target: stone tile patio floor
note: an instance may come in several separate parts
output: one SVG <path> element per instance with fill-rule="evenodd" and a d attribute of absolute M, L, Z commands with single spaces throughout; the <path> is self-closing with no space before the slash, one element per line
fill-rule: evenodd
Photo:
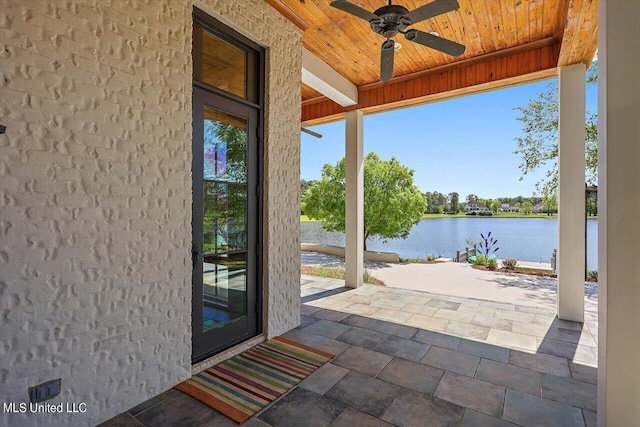
<path fill-rule="evenodd" d="M 301 289 L 303 303 L 301 326 L 283 335 L 288 338 L 336 354 L 335 358 L 243 425 L 250 426 L 429 426 L 563 426 L 596 426 L 597 319 L 593 313 L 587 313 L 585 324 L 558 320 L 552 312 L 538 308 L 370 285 L 355 289 L 344 288 L 344 281 L 302 276 Z M 236 424 L 211 408 L 176 390 L 170 390 L 106 422 L 103 426 L 232 426 Z"/>

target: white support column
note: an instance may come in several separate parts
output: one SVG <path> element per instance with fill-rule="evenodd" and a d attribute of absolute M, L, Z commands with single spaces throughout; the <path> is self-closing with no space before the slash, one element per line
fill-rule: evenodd
<path fill-rule="evenodd" d="M 363 284 L 363 278 L 364 266 L 363 262 L 364 254 L 364 192 L 363 188 L 364 178 L 363 149 L 363 115 L 360 110 L 346 112 L 346 142 L 345 146 L 346 156 L 346 199 L 345 203 L 346 227 L 345 267 L 346 271 L 346 287 L 357 288 Z"/>
<path fill-rule="evenodd" d="M 598 268 L 599 272 L 598 315 L 599 358 L 598 369 L 598 427 L 610 427 L 639 425 L 640 415 L 640 264 L 637 258 L 640 241 L 640 102 L 640 28 L 640 2 L 633 0 L 606 0 L 598 3 L 599 86 L 598 209 Z"/>
<path fill-rule="evenodd" d="M 559 84 L 559 205 L 558 284 L 558 315 L 559 319 L 584 322 L 585 242 L 585 125 L 586 67 L 583 63 L 560 68 Z"/>

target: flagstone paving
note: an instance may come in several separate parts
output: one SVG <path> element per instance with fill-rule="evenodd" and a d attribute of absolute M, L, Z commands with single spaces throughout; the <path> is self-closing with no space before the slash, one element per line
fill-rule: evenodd
<path fill-rule="evenodd" d="M 597 317 L 593 311 L 587 311 L 584 324 L 557 320 L 553 312 L 536 307 L 427 293 L 413 290 L 367 285 L 357 289 L 347 289 L 341 280 L 301 276 L 302 318 L 299 327 L 283 335 L 287 338 L 335 354 L 335 358 L 314 373 L 287 394 L 246 422 L 245 426 L 435 426 L 555 426 L 595 427 L 597 367 L 597 328 Z M 174 390 L 170 390 L 104 423 L 104 427 L 186 425 L 209 426 L 231 426 L 236 424 L 195 399 Z"/>

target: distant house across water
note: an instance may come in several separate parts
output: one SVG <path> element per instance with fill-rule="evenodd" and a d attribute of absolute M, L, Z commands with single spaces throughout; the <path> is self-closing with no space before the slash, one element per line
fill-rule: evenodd
<path fill-rule="evenodd" d="M 499 207 L 500 212 L 518 212 L 519 210 L 519 206 L 518 208 L 517 203 L 511 202 L 506 203 L 506 202 L 501 204 L 500 209 Z"/>
<path fill-rule="evenodd" d="M 465 212 L 488 212 L 490 211 L 488 207 L 483 203 L 473 202 L 472 202 L 465 204 L 464 208 Z"/>

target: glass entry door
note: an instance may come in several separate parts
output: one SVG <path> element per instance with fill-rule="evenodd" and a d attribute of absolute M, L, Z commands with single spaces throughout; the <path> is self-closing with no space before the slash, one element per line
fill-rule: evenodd
<path fill-rule="evenodd" d="M 193 304 L 193 360 L 200 360 L 247 338 L 256 335 L 258 330 L 257 307 L 258 192 L 257 141 L 257 111 L 251 107 L 199 88 L 194 88 L 193 157 Z"/>

